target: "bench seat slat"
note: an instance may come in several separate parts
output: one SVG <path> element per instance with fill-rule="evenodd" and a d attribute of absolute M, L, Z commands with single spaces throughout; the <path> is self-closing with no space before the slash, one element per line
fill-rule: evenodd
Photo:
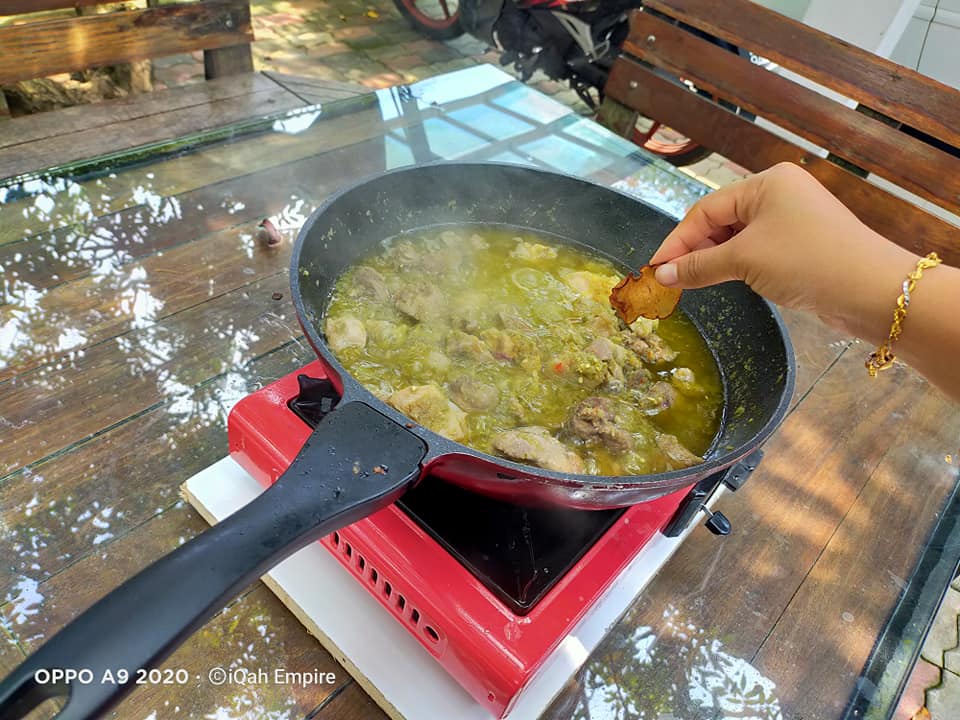
<path fill-rule="evenodd" d="M 960 266 L 960 244 L 956 240 L 960 229 L 864 180 L 833 163 L 814 155 L 724 108 L 657 75 L 649 69 L 629 59 L 622 58 L 614 66 L 606 88 L 607 97 L 664 123 L 694 140 L 708 143 L 711 148 L 749 170 L 757 172 L 784 161 L 802 165 L 815 176 L 865 223 L 891 240 L 918 254 L 937 251 L 948 265 Z"/>
<path fill-rule="evenodd" d="M 631 15 L 631 31 L 623 50 L 676 76 L 690 80 L 698 87 L 767 119 L 856 165 L 881 176 L 953 212 L 960 206 L 960 160 L 890 126 L 754 64 L 747 60 L 648 13 L 638 12 Z"/>
<path fill-rule="evenodd" d="M 830 87 L 868 107 L 907 124 L 956 147 L 960 147 L 960 109 L 955 90 L 933 79 L 747 0 L 647 0 L 645 5 L 740 47 L 744 47 L 822 85 Z"/>

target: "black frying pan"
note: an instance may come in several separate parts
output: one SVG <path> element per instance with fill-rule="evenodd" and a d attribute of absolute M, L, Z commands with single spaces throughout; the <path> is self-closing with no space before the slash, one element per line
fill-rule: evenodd
<path fill-rule="evenodd" d="M 792 348 L 780 318 L 772 306 L 738 282 L 684 294 L 681 307 L 697 325 L 719 363 L 724 383 L 726 413 L 716 440 L 704 463 L 687 469 L 639 477 L 604 477 L 558 473 L 503 460 L 441 437 L 409 420 L 374 396 L 348 374 L 325 345 L 321 320 L 335 280 L 344 270 L 377 249 L 384 238 L 419 227 L 448 223 L 499 223 L 546 232 L 612 258 L 625 269 L 643 264 L 674 225 L 668 217 L 628 196 L 574 178 L 511 165 L 483 164 L 438 164 L 390 172 L 360 183 L 331 198 L 312 215 L 298 236 L 292 259 L 292 293 L 301 325 L 342 395 L 336 410 L 324 417 L 284 476 L 252 503 L 162 558 L 106 596 L 54 636 L 0 684 L 0 720 L 22 717 L 47 697 L 70 696 L 57 719 L 74 720 L 97 717 L 136 686 L 99 683 L 106 670 L 126 670 L 132 681 L 138 668 L 153 668 L 246 586 L 296 550 L 392 503 L 427 472 L 476 491 L 511 500 L 590 508 L 609 508 L 647 501 L 687 486 L 745 457 L 773 431 L 785 415 L 793 390 L 795 369 Z M 92 671 L 93 683 L 37 683 L 35 672 L 54 668 Z"/>

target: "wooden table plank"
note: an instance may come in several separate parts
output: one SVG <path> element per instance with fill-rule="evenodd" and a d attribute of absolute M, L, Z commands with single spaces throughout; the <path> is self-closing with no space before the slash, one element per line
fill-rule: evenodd
<path fill-rule="evenodd" d="M 183 394 L 208 378 L 226 372 L 301 335 L 292 306 L 271 300 L 272 293 L 288 293 L 287 272 L 280 272 L 174 316 L 166 322 L 129 333 L 115 342 L 97 344 L 66 366 L 46 365 L 17 378 L 4 386 L 4 423 L 0 430 L 0 477 L 60 451 L 166 399 L 171 395 Z"/>
<path fill-rule="evenodd" d="M 806 395 L 820 378 L 843 353 L 852 341 L 849 337 L 831 328 L 810 314 L 787 308 L 778 307 L 794 346 L 797 370 L 793 403 L 794 407 Z"/>
<path fill-rule="evenodd" d="M 37 171 L 155 142 L 212 129 L 250 118 L 253 114 L 278 112 L 302 106 L 303 102 L 288 91 L 278 87 L 246 95 L 230 97 L 185 109 L 155 114 L 146 118 L 126 121 L 20 144 L 0 151 L 0 178 Z"/>
<path fill-rule="evenodd" d="M 49 112 L 38 113 L 6 123 L 0 136 L 0 150 L 20 144 L 98 127 L 105 127 L 119 122 L 146 118 L 150 116 L 206 105 L 212 102 L 276 89 L 277 83 L 260 73 L 249 73 L 200 82 L 180 87 L 155 91 L 97 103 L 80 105 Z"/>
<path fill-rule="evenodd" d="M 315 714 L 311 716 L 311 720 L 388 720 L 389 716 L 368 696 L 358 684 L 354 681 L 343 689 L 338 695 L 320 707 Z"/>
<path fill-rule="evenodd" d="M 888 619 L 893 601 L 908 581 L 940 508 L 960 480 L 956 466 L 946 462 L 945 456 L 955 454 L 960 444 L 960 415 L 940 392 L 904 368 L 888 381 L 908 386 L 909 400 L 890 409 L 890 421 L 876 431 L 887 436 L 889 450 L 883 455 L 853 507 L 847 513 L 757 654 L 756 667 L 790 691 L 780 697 L 787 715 L 810 717 L 839 717 L 877 638 Z M 801 671 L 788 649 L 801 647 L 810 665 Z M 868 527 L 889 542 L 865 544 L 859 540 Z M 910 439 L 906 441 L 897 426 L 910 428 Z M 818 633 L 810 633 L 811 625 L 820 628 Z M 824 671 L 811 673 L 811 666 Z"/>
<path fill-rule="evenodd" d="M 0 0 L 0 14 L 5 16 L 67 8 L 72 9 L 87 6 L 102 4 L 104 0 Z"/>
<path fill-rule="evenodd" d="M 245 205 L 240 216 L 252 208 L 277 212 L 277 224 L 284 228 L 287 242 L 282 248 L 262 248 L 255 239 L 255 219 L 197 239 L 184 236 L 182 227 L 199 227 L 198 217 L 207 212 L 205 203 L 178 198 L 179 215 L 166 225 L 135 222 L 131 239 L 149 241 L 119 243 L 101 235 L 96 236 L 107 247 L 128 246 L 136 252 L 155 251 L 139 263 L 125 263 L 126 253 L 99 258 L 114 266 L 108 274 L 100 269 L 37 294 L 43 283 L 34 283 L 21 272 L 18 279 L 32 286 L 29 303 L 11 302 L 0 307 L 0 325 L 16 332 L 6 349 L 0 351 L 0 382 L 58 357 L 73 355 L 114 336 L 155 322 L 288 267 L 294 232 L 316 205 L 269 172 L 244 177 L 244 186 L 235 185 L 226 206 Z M 330 153 L 284 168 L 283 176 L 307 183 L 309 177 L 336 178 L 310 182 L 310 195 L 322 199 L 342 182 L 374 170 L 381 160 L 382 148 L 370 144 Z M 76 267 L 71 255 L 41 242 L 40 249 L 53 258 L 28 259 L 37 273 L 50 272 L 65 257 Z M 225 223 L 238 216 L 225 210 L 215 222 Z M 159 253 L 169 241 L 180 243 Z M 246 199 L 253 192 L 263 193 L 251 201 Z M 0 258 L 11 248 L 0 246 Z M 124 225 L 114 231 L 123 236 Z M 350 170 L 329 172 L 342 166 Z M 210 270 L 221 268 L 212 278 Z"/>
<path fill-rule="evenodd" d="M 143 198 L 161 203 L 163 196 L 175 195 L 247 174 L 254 168 L 268 169 L 328 151 L 345 149 L 351 145 L 371 140 L 382 143 L 379 111 L 370 111 L 324 121 L 323 131 L 313 131 L 299 136 L 280 133 L 244 138 L 226 145 L 213 145 L 198 152 L 158 161 L 146 167 L 125 172 L 122 177 L 105 176 L 82 182 L 53 183 L 37 181 L 42 189 L 38 194 L 5 203 L 2 207 L 3 221 L 0 225 L 0 244 L 18 241 L 42 231 L 49 232 L 81 222 L 89 222 L 101 216 L 144 203 Z M 403 127 L 414 120 L 402 117 L 392 122 L 393 127 Z"/>
<path fill-rule="evenodd" d="M 227 411 L 237 399 L 313 360 L 313 352 L 304 344 L 291 342 L 225 374 L 209 379 L 196 389 L 171 397 L 148 411 L 126 417 L 119 424 L 27 470 L 21 470 L 0 482 L 0 543 L 11 551 L 0 566 L 0 599 L 15 594 L 17 584 L 42 581 L 96 551 L 102 543 L 124 535 L 177 501 L 179 484 L 227 454 Z"/>
<path fill-rule="evenodd" d="M 169 196 L 157 195 L 148 203 L 135 205 L 63 227 L 48 233 L 0 245 L 0 263 L 10 268 L 10 278 L 5 278 L 8 297 L 18 283 L 28 283 L 33 290 L 41 290 L 85 277 L 92 271 L 104 273 L 104 263 L 117 268 L 192 240 L 191 233 L 216 232 L 245 223 L 252 233 L 261 218 L 276 214 L 290 240 L 314 205 L 305 201 L 307 187 L 311 198 L 323 199 L 337 187 L 338 179 L 322 179 L 331 166 L 343 167 L 344 177 L 357 177 L 382 169 L 382 143 L 374 140 L 225 179 L 221 170 L 197 164 L 194 183 L 207 171 L 213 179 L 210 184 Z M 355 162 L 356 168 L 350 170 L 348 159 Z M 112 199 L 116 198 L 111 191 L 102 192 Z"/>
<path fill-rule="evenodd" d="M 0 306 L 0 324 L 15 330 L 16 336 L 8 348 L 0 352 L 0 382 L 65 354 L 73 354 L 134 329 L 143 327 L 269 276 L 284 272 L 289 261 L 289 241 L 284 249 L 261 247 L 255 238 L 255 223 L 248 222 L 150 256 L 141 262 L 123 265 L 108 275 L 91 275 L 50 289 L 36 302 L 24 307 L 17 303 Z M 213 266 L 221 269 L 214 275 L 209 271 Z"/>
<path fill-rule="evenodd" d="M 121 719 L 181 720 L 188 718 L 232 717 L 247 718 L 307 718 L 318 707 L 334 704 L 343 691 L 353 685 L 352 679 L 333 658 L 302 627 L 270 590 L 259 582 L 241 599 L 228 607 L 176 651 L 161 667 L 187 670 L 193 680 L 186 686 L 141 686 L 116 708 L 114 717 Z M 212 667 L 237 667 L 252 671 L 262 670 L 271 673 L 277 668 L 293 673 L 334 673 L 336 680 L 333 684 L 285 685 L 252 678 L 243 683 L 212 684 L 207 678 Z"/>
<path fill-rule="evenodd" d="M 202 717 L 220 708 L 237 710 L 252 702 L 255 710 L 263 710 L 261 717 L 288 709 L 302 717 L 350 680 L 333 658 L 303 631 L 298 622 L 260 582 L 240 600 L 232 603 L 183 644 L 161 667 L 188 669 L 192 680 L 185 686 L 172 690 L 161 686 L 135 694 L 118 709 L 119 717 L 143 717 L 137 714 L 144 706 L 164 711 L 164 718 L 185 717 L 175 712 L 177 706 L 190 717 Z M 104 543 L 96 554 L 84 558 L 39 585 L 32 613 L 17 624 L 18 635 L 31 652 L 92 603 L 144 567 L 208 527 L 193 509 L 181 503 L 113 542 Z M 256 682 L 218 687 L 209 682 L 206 676 L 212 666 L 258 668 L 262 663 L 295 671 L 318 670 L 336 673 L 338 683 L 300 688 Z M 14 602 L 0 608 L 0 614 L 8 615 Z M 164 709 L 164 699 L 177 699 Z"/>

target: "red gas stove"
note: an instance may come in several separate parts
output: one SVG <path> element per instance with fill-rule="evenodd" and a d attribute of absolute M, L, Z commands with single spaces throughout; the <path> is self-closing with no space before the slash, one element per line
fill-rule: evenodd
<path fill-rule="evenodd" d="M 736 490 L 759 460 L 759 453 L 731 469 L 660 499 L 625 509 L 600 511 L 522 507 L 487 498 L 428 476 L 393 505 L 322 539 L 321 543 L 475 699 L 497 717 L 502 717 L 552 651 L 656 533 L 678 536 L 703 509 L 711 516 L 707 526 L 720 535 L 730 531 L 724 516 L 706 511 L 705 504 L 721 483 Z M 314 362 L 241 400 L 229 414 L 230 455 L 259 482 L 268 486 L 282 474 L 310 435 L 312 426 L 335 406 L 337 397 L 319 362 Z"/>

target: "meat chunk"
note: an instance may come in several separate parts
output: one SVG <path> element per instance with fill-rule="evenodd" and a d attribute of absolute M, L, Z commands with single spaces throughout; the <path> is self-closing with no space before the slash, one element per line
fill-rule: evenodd
<path fill-rule="evenodd" d="M 632 370 L 625 373 L 625 379 L 626 383 L 629 388 L 642 390 L 651 386 L 654 377 L 652 372 L 648 369 L 644 367 L 640 367 Z"/>
<path fill-rule="evenodd" d="M 620 454 L 630 449 L 632 445 L 631 435 L 619 426 L 614 401 L 608 398 L 598 397 L 589 397 L 576 405 L 567 423 L 567 429 L 574 435 L 588 442 L 598 442 L 608 448 L 612 453 Z"/>
<path fill-rule="evenodd" d="M 459 269 L 463 262 L 463 256 L 460 252 L 453 248 L 445 248 L 428 254 L 423 257 L 420 263 L 420 267 L 427 273 L 435 275 L 446 275 Z"/>
<path fill-rule="evenodd" d="M 448 301 L 449 319 L 452 327 L 470 333 L 474 333 L 480 330 L 482 324 L 481 320 L 486 299 L 483 293 L 472 291 L 465 288 Z"/>
<path fill-rule="evenodd" d="M 418 267 L 422 258 L 422 252 L 408 239 L 404 239 L 392 243 L 385 255 L 388 261 L 396 268 L 401 270 Z"/>
<path fill-rule="evenodd" d="M 385 279 L 382 274 L 372 267 L 361 265 L 356 268 L 353 272 L 353 287 L 356 294 L 361 297 L 366 297 L 381 302 L 388 302 L 390 298 L 390 293 Z"/>
<path fill-rule="evenodd" d="M 432 348 L 426 355 L 423 360 L 425 366 L 434 372 L 444 374 L 450 369 L 452 363 L 446 355 L 438 350 Z"/>
<path fill-rule="evenodd" d="M 669 409 L 676 402 L 677 393 L 676 389 L 669 383 L 664 381 L 658 381 L 652 385 L 642 397 L 639 404 L 644 413 L 648 415 L 656 415 Z"/>
<path fill-rule="evenodd" d="M 514 360 L 516 349 L 512 335 L 498 328 L 489 328 L 482 332 L 480 336 L 485 344 L 488 346 L 496 358 L 504 360 Z"/>
<path fill-rule="evenodd" d="M 703 458 L 694 454 L 681 444 L 679 440 L 673 434 L 660 433 L 655 434 L 655 442 L 657 446 L 663 454 L 673 469 L 677 469 L 689 467 L 703 462 Z"/>
<path fill-rule="evenodd" d="M 443 292 L 434 284 L 422 279 L 418 279 L 404 286 L 397 292 L 395 304 L 398 310 L 408 316 L 420 322 L 424 322 L 438 319 L 443 316 L 445 301 Z"/>
<path fill-rule="evenodd" d="M 327 343 L 334 352 L 339 352 L 346 348 L 355 346 L 364 347 L 367 341 L 367 333 L 362 321 L 353 315 L 336 316 L 327 318 L 325 324 L 325 332 Z"/>
<path fill-rule="evenodd" d="M 461 376 L 450 383 L 450 390 L 453 401 L 460 407 L 468 411 L 481 412 L 489 411 L 499 404 L 499 391 L 496 386 L 467 376 Z"/>
<path fill-rule="evenodd" d="M 609 373 L 606 363 L 591 353 L 580 350 L 568 350 L 550 360 L 549 365 L 556 374 L 566 377 L 584 387 L 592 389 L 602 384 L 608 379 Z"/>
<path fill-rule="evenodd" d="M 531 338 L 518 332 L 506 331 L 495 328 L 490 328 L 481 333 L 481 337 L 497 359 L 506 360 L 522 367 L 529 372 L 538 372 L 541 364 L 541 356 L 535 341 Z"/>
<path fill-rule="evenodd" d="M 513 460 L 560 472 L 577 473 L 584 473 L 584 464 L 580 456 L 551 435 L 548 429 L 538 426 L 528 426 L 501 432 L 492 439 L 493 449 L 503 456 Z"/>
<path fill-rule="evenodd" d="M 691 396 L 695 396 L 704 394 L 704 389 L 697 381 L 695 375 L 691 369 L 686 367 L 676 367 L 671 372 L 671 381 L 684 395 Z"/>
<path fill-rule="evenodd" d="M 596 314 L 588 315 L 585 324 L 585 329 L 594 335 L 599 336 L 615 337 L 619 330 L 619 321 L 613 313 L 607 312 Z"/>
<path fill-rule="evenodd" d="M 489 248 L 489 243 L 480 235 L 476 233 L 472 233 L 468 240 L 470 248 L 476 250 L 483 250 Z"/>
<path fill-rule="evenodd" d="M 393 393 L 388 400 L 389 404 L 418 423 L 439 434 L 456 441 L 465 439 L 467 432 L 466 413 L 445 396 L 442 389 L 436 383 L 418 386 L 410 386 Z"/>
<path fill-rule="evenodd" d="M 655 332 L 642 338 L 629 330 L 622 334 L 625 345 L 639 356 L 646 363 L 655 365 L 671 362 L 676 359 L 678 353 L 669 347 Z"/>
<path fill-rule="evenodd" d="M 445 338 L 445 350 L 450 356 L 465 358 L 481 362 L 494 362 L 494 357 L 487 345 L 479 337 L 457 330 L 451 330 Z"/>
<path fill-rule="evenodd" d="M 624 350 L 607 337 L 598 337 L 585 348 L 598 358 L 605 361 L 615 360 L 619 350 Z"/>
<path fill-rule="evenodd" d="M 368 320 L 366 326 L 369 339 L 374 343 L 383 347 L 396 347 L 402 344 L 406 337 L 406 327 L 400 324 L 384 320 Z"/>
<path fill-rule="evenodd" d="M 529 261 L 537 261 L 553 259 L 557 257 L 558 252 L 556 248 L 546 245 L 538 243 L 528 242 L 518 236 L 513 239 L 517 241 L 516 247 L 510 253 L 511 257 L 522 260 Z"/>
<path fill-rule="evenodd" d="M 629 326 L 629 329 L 631 333 L 641 338 L 646 338 L 655 333 L 659 324 L 659 320 L 640 317 Z"/>

